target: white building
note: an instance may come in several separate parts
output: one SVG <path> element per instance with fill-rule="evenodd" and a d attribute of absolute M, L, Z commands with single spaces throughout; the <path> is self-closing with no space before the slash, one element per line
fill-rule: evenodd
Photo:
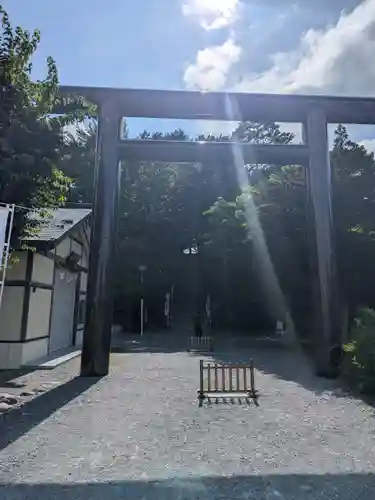
<path fill-rule="evenodd" d="M 91 210 L 82 208 L 62 208 L 52 211 L 52 217 L 42 224 L 39 233 L 28 241 L 30 247 L 35 247 L 36 251 L 19 251 L 13 255 L 19 258 L 17 263 L 11 263 L 7 270 L 3 298 L 0 308 L 0 369 L 13 369 L 54 353 L 62 352 L 71 346 L 81 345 L 84 317 L 88 264 Z"/>

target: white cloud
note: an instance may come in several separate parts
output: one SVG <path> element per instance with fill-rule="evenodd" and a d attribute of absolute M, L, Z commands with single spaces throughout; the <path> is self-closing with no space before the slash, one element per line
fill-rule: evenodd
<path fill-rule="evenodd" d="M 274 54 L 271 58 L 271 67 L 258 74 L 237 75 L 238 82 L 234 89 L 240 91 L 306 93 L 375 96 L 375 66 L 372 62 L 375 51 L 375 0 L 366 0 L 350 13 L 342 14 L 336 25 L 328 27 L 324 30 L 310 30 L 302 36 L 298 47 L 290 52 Z"/>
<path fill-rule="evenodd" d="M 197 19 L 201 26 L 207 31 L 222 28 L 231 25 L 237 18 L 240 4 L 239 0 L 188 0 L 184 5 L 183 3 L 182 11 L 185 16 L 191 16 Z"/>
<path fill-rule="evenodd" d="M 364 146 L 368 152 L 375 152 L 375 139 L 365 139 L 360 142 L 360 144 Z"/>
<path fill-rule="evenodd" d="M 225 85 L 229 71 L 235 63 L 239 60 L 241 53 L 241 48 L 229 39 L 221 45 L 213 46 L 198 51 L 195 63 L 189 65 L 186 69 L 184 75 L 184 81 L 187 87 L 202 90 L 217 90 L 221 88 Z"/>
<path fill-rule="evenodd" d="M 262 46 L 258 45 L 255 50 L 260 54 L 258 59 L 250 57 L 254 52 L 255 37 L 244 36 L 237 24 L 235 28 L 236 43 L 229 41 L 221 47 L 208 47 L 198 52 L 195 63 L 190 65 L 185 72 L 184 81 L 187 86 L 207 90 L 221 89 L 246 92 L 319 94 L 375 97 L 375 66 L 372 62 L 375 54 L 375 0 L 364 0 L 356 7 L 335 17 L 335 21 L 331 18 L 331 24 L 319 29 L 310 29 L 301 34 L 299 40 L 292 50 L 271 54 L 261 53 Z M 364 144 L 369 151 L 375 151 L 374 126 L 361 127 L 353 125 L 350 129 L 350 137 L 357 142 Z M 289 38 L 287 33 L 280 41 L 281 46 Z M 248 72 L 249 65 L 255 69 L 252 73 Z M 298 23 L 299 18 L 295 18 L 292 23 Z M 256 70 L 256 66 L 266 69 Z M 297 133 L 296 142 L 301 134 Z"/>

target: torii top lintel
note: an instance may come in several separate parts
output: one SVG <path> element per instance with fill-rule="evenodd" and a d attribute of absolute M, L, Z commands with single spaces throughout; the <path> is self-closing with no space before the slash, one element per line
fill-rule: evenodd
<path fill-rule="evenodd" d="M 235 121 L 246 120 L 264 122 L 270 121 L 281 122 L 294 122 L 303 123 L 307 118 L 309 112 L 313 107 L 323 108 L 328 123 L 361 124 L 375 124 L 375 98 L 279 94 L 207 92 L 172 90 L 125 89 L 101 87 L 60 86 L 60 95 L 74 95 L 81 96 L 93 103 L 99 105 L 111 102 L 116 104 L 115 108 L 119 116 L 182 119 L 220 120 Z"/>

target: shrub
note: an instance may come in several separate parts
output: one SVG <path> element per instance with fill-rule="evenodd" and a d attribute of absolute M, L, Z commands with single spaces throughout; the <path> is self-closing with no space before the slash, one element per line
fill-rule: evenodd
<path fill-rule="evenodd" d="M 365 308 L 359 310 L 349 334 L 350 341 L 344 347 L 345 353 L 343 367 L 343 375 L 349 385 L 354 388 L 365 394 L 375 395 L 375 311 L 369 308 Z"/>

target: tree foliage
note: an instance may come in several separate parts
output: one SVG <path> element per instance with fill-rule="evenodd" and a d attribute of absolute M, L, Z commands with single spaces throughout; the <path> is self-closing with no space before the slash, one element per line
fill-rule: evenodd
<path fill-rule="evenodd" d="M 341 283 L 341 287 L 350 304 L 351 309 L 364 305 L 373 304 L 375 299 L 372 283 L 375 277 L 372 261 L 375 250 L 375 220 L 374 216 L 375 200 L 375 169 L 374 154 L 367 152 L 364 147 L 350 140 L 345 127 L 340 124 L 336 131 L 333 151 L 331 157 L 334 176 L 333 181 L 333 195 L 334 219 L 336 231 L 336 243 Z"/>
<path fill-rule="evenodd" d="M 18 26 L 13 27 L 7 14 L 0 6 L 0 14 L 2 25 L 0 32 L 0 86 L 1 96 L 0 119 L 0 202 L 13 203 L 35 209 L 43 207 L 52 208 L 63 204 L 69 192 L 71 181 L 58 167 L 64 142 L 64 126 L 77 122 L 89 109 L 81 99 L 60 99 L 58 95 L 58 74 L 56 64 L 50 56 L 47 60 L 47 74 L 43 80 L 33 81 L 31 76 L 32 68 L 31 60 L 39 44 L 41 34 L 36 29 L 32 34 Z M 25 214 L 21 212 L 16 219 L 16 230 L 13 235 L 18 236 L 21 230 L 31 229 L 30 219 L 26 225 Z M 69 105 L 69 112 L 58 116 L 52 114 L 58 105 Z"/>
<path fill-rule="evenodd" d="M 246 222 L 245 209 L 253 188 L 249 186 L 248 193 L 239 183 L 235 165 L 223 163 L 213 164 L 162 164 L 155 162 L 132 163 L 123 161 L 119 209 L 119 260 L 116 291 L 121 302 L 125 295 L 138 295 L 141 287 L 139 268 L 140 264 L 147 264 L 146 282 L 149 292 L 160 296 L 173 285 L 178 285 L 185 300 L 200 300 L 200 294 L 214 293 L 217 310 L 227 311 L 226 318 L 218 318 L 221 323 L 230 322 L 233 317 L 239 318 L 239 314 L 232 309 L 243 300 L 245 308 L 247 298 L 254 302 L 253 316 L 261 309 L 259 294 L 254 284 L 256 280 L 252 262 L 251 229 Z M 87 187 L 92 188 L 95 128 L 78 134 L 69 141 L 69 153 L 64 159 L 63 170 L 75 179 L 70 195 L 70 200 L 90 202 L 93 194 Z M 243 140 L 257 142 L 290 142 L 293 136 L 281 132 L 277 125 L 241 123 L 231 136 L 198 136 L 196 140 Z M 139 135 L 139 139 L 193 140 L 179 129 L 169 134 L 150 134 L 146 131 Z M 198 243 L 199 257 L 193 259 L 182 252 L 194 243 Z M 246 179 L 258 175 L 262 172 L 254 166 L 248 165 L 245 170 Z M 267 166 L 270 176 L 275 167 Z M 246 280 L 252 283 L 250 293 Z M 237 299 L 242 289 L 243 299 Z M 235 291 L 236 283 L 242 285 Z"/>

